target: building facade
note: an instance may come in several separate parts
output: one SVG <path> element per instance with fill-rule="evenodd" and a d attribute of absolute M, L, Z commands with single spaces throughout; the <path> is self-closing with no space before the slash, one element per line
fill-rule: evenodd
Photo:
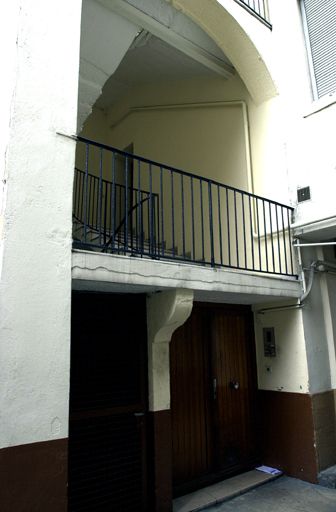
<path fill-rule="evenodd" d="M 3 511 L 151 510 L 170 512 L 173 498 L 264 463 L 309 482 L 317 482 L 319 473 L 336 463 L 335 391 L 336 385 L 335 329 L 336 212 L 333 194 L 336 178 L 336 155 L 333 142 L 336 78 L 334 1 L 146 0 L 80 0 L 53 2 L 15 0 L 7 5 L 4 35 L 6 85 L 2 96 L 1 325 L 1 410 L 0 455 L 1 479 L 0 504 Z"/>

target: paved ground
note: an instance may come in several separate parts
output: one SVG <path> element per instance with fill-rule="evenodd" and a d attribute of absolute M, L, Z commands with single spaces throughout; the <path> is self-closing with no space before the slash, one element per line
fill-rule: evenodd
<path fill-rule="evenodd" d="M 222 504 L 205 509 L 204 512 L 336 512 L 336 490 L 310 484 L 288 477 L 280 477 L 279 479 L 259 487 L 247 493 Z"/>

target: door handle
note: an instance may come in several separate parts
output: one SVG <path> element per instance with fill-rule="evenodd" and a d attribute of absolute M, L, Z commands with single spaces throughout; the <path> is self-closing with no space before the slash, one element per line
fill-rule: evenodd
<path fill-rule="evenodd" d="M 234 380 L 230 382 L 229 385 L 232 390 L 238 390 L 240 386 L 238 381 L 234 381 Z"/>
<path fill-rule="evenodd" d="M 217 396 L 217 379 L 215 378 L 213 378 L 213 400 L 216 400 Z"/>

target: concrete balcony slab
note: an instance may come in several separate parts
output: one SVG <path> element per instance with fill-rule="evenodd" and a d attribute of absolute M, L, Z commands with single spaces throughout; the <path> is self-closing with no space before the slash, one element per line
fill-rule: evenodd
<path fill-rule="evenodd" d="M 298 299 L 301 294 L 301 283 L 294 277 L 290 277 L 237 270 L 226 268 L 214 268 L 186 263 L 180 263 L 128 256 L 113 255 L 87 251 L 73 250 L 72 257 L 72 270 L 73 288 L 79 290 L 87 290 L 120 293 L 150 293 L 175 288 L 193 289 L 196 301 L 254 304 L 281 300 Z"/>

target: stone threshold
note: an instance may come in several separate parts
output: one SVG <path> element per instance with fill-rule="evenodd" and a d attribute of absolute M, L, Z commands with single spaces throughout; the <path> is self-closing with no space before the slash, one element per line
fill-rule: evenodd
<path fill-rule="evenodd" d="M 256 470 L 252 470 L 210 486 L 206 487 L 187 495 L 176 498 L 173 502 L 173 512 L 193 512 L 200 511 L 206 508 L 223 502 L 231 499 L 248 491 L 275 479 L 279 477 L 279 475 L 276 476 L 268 474 Z"/>

